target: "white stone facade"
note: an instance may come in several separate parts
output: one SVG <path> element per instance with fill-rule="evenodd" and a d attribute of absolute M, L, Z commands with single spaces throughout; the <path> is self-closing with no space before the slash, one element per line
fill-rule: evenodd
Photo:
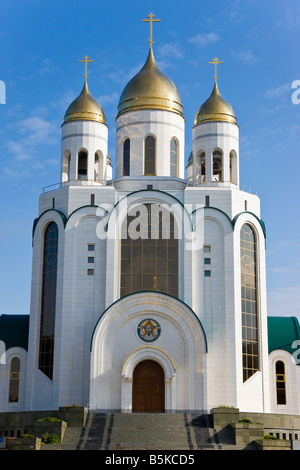
<path fill-rule="evenodd" d="M 0 411 L 14 410 L 50 410 L 66 405 L 76 404 L 103 411 L 132 412 L 134 370 L 143 360 L 152 360 L 160 365 L 164 373 L 165 391 L 165 412 L 203 412 L 220 405 L 235 406 L 242 411 L 288 413 L 300 414 L 300 371 L 289 353 L 280 350 L 268 353 L 267 297 L 266 292 L 265 228 L 261 218 L 259 197 L 255 194 L 242 190 L 239 179 L 239 130 L 237 125 L 227 122 L 206 122 L 193 127 L 193 160 L 186 180 L 184 165 L 185 125 L 183 116 L 166 110 L 147 109 L 123 113 L 116 119 L 116 172 L 114 180 L 107 153 L 108 131 L 105 124 L 87 120 L 66 122 L 62 127 L 61 180 L 59 187 L 44 191 L 40 198 L 38 219 L 34 222 L 33 241 L 32 284 L 28 352 L 20 348 L 10 348 L 1 358 L 0 396 L 8 397 L 11 357 L 19 357 L 21 362 L 19 399 L 18 403 L 8 403 L 6 398 L 0 401 Z M 178 249 L 178 298 L 163 292 L 142 291 L 120 298 L 121 256 L 120 231 L 128 211 L 146 204 L 152 204 L 172 211 L 179 232 Z M 244 224 L 250 225 L 255 235 L 256 251 L 257 321 L 259 353 L 259 369 L 247 380 L 243 382 L 242 340 L 240 232 Z M 44 240 L 45 230 L 52 221 L 58 226 L 57 273 L 54 344 L 53 378 L 49 378 L 38 367 L 42 293 Z M 274 361 L 279 357 L 286 363 L 287 406 L 276 406 Z M 155 176 L 144 176 L 144 143 L 148 134 L 155 138 Z M 159 326 L 161 335 L 150 343 L 143 341 L 137 332 L 138 325 L 144 318 L 152 318 Z M 123 176 L 123 146 L 125 138 L 130 138 L 130 176 Z M 170 176 L 170 142 L 174 138 L 177 143 L 177 176 Z M 79 152 L 86 151 L 86 173 L 79 177 Z"/>

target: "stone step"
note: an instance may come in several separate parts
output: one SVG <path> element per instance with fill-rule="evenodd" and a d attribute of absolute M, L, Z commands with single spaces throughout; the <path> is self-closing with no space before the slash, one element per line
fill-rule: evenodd
<path fill-rule="evenodd" d="M 42 446 L 42 450 L 113 450 L 117 451 L 138 450 L 190 451 L 195 450 L 226 450 L 219 442 L 217 434 L 211 425 L 209 415 L 193 415 L 185 413 L 172 414 L 162 413 L 119 413 L 105 414 L 93 412 L 88 414 L 85 425 L 82 429 L 69 427 L 66 431 L 63 443 L 61 444 Z M 226 443 L 231 449 L 231 440 L 229 435 Z"/>

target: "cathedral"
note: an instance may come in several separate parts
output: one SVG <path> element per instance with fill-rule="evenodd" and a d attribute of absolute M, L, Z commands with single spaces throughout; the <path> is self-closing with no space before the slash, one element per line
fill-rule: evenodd
<path fill-rule="evenodd" d="M 157 412 L 164 413 L 208 411 L 221 405 L 236 407 L 243 411 L 300 415 L 300 327 L 296 317 L 268 317 L 266 285 L 266 228 L 262 219 L 258 194 L 239 185 L 239 124 L 232 106 L 221 95 L 217 74 L 218 58 L 211 60 L 216 70 L 212 87 L 202 101 L 195 97 L 196 108 L 192 133 L 192 148 L 187 159 L 185 153 L 185 119 L 183 105 L 177 88 L 156 64 L 152 36 L 153 15 L 149 14 L 150 46 L 143 68 L 124 87 L 116 110 L 115 129 L 116 158 L 113 170 L 108 151 L 109 134 L 104 110 L 91 94 L 87 79 L 88 56 L 84 57 L 85 75 L 82 91 L 66 110 L 61 127 L 61 154 L 60 183 L 44 188 L 40 196 L 37 216 L 32 228 L 32 274 L 30 315 L 0 315 L 0 411 L 56 410 L 60 407 L 73 404 L 104 412 Z"/>

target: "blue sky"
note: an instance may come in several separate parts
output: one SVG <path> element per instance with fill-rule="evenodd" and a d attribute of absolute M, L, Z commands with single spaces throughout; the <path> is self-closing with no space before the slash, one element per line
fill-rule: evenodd
<path fill-rule="evenodd" d="M 30 305 L 31 261 L 32 254 L 31 239 L 32 224 L 38 210 L 38 198 L 43 187 L 60 181 L 60 128 L 66 108 L 80 92 L 83 84 L 84 65 L 78 62 L 86 54 L 95 61 L 88 67 L 89 89 L 103 107 L 109 127 L 109 152 L 113 165 L 115 156 L 115 118 L 119 97 L 126 83 L 144 64 L 148 50 L 149 26 L 141 21 L 152 11 L 161 22 L 153 26 L 154 52 L 159 66 L 175 83 L 182 99 L 186 121 L 186 160 L 192 148 L 192 125 L 198 109 L 212 92 L 214 69 L 208 62 L 216 55 L 224 63 L 218 67 L 219 88 L 223 96 L 234 108 L 240 129 L 240 180 L 242 185 L 256 189 L 261 200 L 262 217 L 267 227 L 267 278 L 269 315 L 296 315 L 300 320 L 300 245 L 299 188 L 300 166 L 299 144 L 300 136 L 300 105 L 292 103 L 292 83 L 300 78 L 299 43 L 300 21 L 300 0 L 184 0 L 147 0 L 50 0 L 2 0 L 0 8 L 0 79 L 6 84 L 6 104 L 0 104 L 0 141 L 1 161 L 0 184 L 1 198 L 0 263 L 0 313 L 28 313 Z"/>

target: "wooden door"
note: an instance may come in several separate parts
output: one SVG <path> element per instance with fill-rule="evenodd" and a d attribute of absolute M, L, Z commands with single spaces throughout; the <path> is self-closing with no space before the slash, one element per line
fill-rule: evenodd
<path fill-rule="evenodd" d="M 165 397 L 164 374 L 162 367 L 156 362 L 151 360 L 146 360 L 141 362 L 135 367 L 133 375 L 132 406 L 132 412 L 158 412 L 163 413 L 165 410 Z"/>

